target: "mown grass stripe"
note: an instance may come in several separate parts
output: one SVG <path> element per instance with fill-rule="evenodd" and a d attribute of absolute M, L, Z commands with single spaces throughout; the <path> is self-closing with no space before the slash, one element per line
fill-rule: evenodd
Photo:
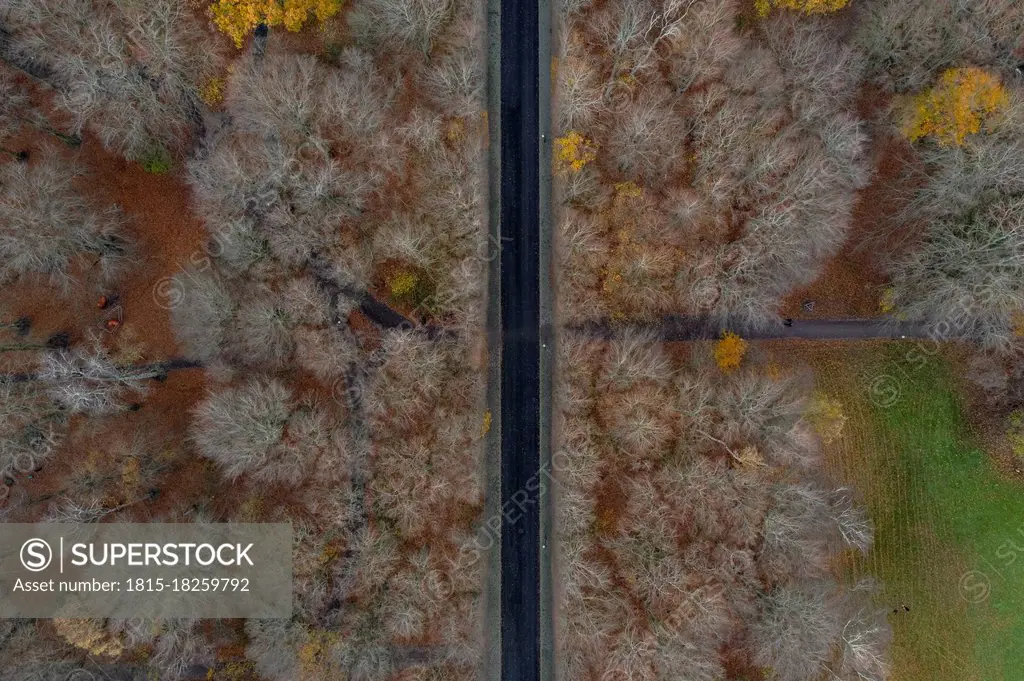
<path fill-rule="evenodd" d="M 837 479 L 860 491 L 877 527 L 876 545 L 870 554 L 850 568 L 851 578 L 873 574 L 883 582 L 879 604 L 898 609 L 907 598 L 912 612 L 893 612 L 895 681 L 936 681 L 997 680 L 1017 678 L 1024 663 L 1024 489 L 1000 477 L 983 451 L 973 443 L 963 412 L 951 366 L 939 356 L 922 361 L 907 342 L 825 349 L 808 348 L 806 357 L 816 369 L 819 390 L 842 400 L 849 418 L 843 438 L 826 449 L 826 462 Z M 883 374 L 896 377 L 901 389 L 901 398 L 887 407 L 868 400 L 870 381 Z M 985 575 L 991 582 L 991 594 L 977 602 L 960 581 L 970 574 Z"/>

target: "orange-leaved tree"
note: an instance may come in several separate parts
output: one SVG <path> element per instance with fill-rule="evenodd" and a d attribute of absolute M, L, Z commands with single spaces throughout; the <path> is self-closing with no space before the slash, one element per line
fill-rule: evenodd
<path fill-rule="evenodd" d="M 725 373 L 730 373 L 739 367 L 745 354 L 747 347 L 747 343 L 739 335 L 732 332 L 725 332 L 716 344 L 714 351 L 714 356 L 717 366 Z"/>
<path fill-rule="evenodd" d="M 797 11 L 807 14 L 818 14 L 838 11 L 848 4 L 850 0 L 755 0 L 755 8 L 760 16 L 767 16 L 772 8 L 788 9 Z"/>
<path fill-rule="evenodd" d="M 211 12 L 215 25 L 235 42 L 240 49 L 246 36 L 259 25 L 276 26 L 282 25 L 289 31 L 299 31 L 312 14 L 321 22 L 333 16 L 340 10 L 342 0 L 216 0 L 211 7 Z"/>
<path fill-rule="evenodd" d="M 912 142 L 927 137 L 934 138 L 942 146 L 963 145 L 968 135 L 981 132 L 983 124 L 1008 106 L 1007 92 L 997 76 L 977 67 L 950 68 L 944 72 L 935 86 L 914 98 L 904 128 L 904 133 Z"/>

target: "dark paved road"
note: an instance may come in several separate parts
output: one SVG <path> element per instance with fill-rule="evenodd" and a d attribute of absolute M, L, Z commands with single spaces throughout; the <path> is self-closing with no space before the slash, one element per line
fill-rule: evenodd
<path fill-rule="evenodd" d="M 734 326 L 724 326 L 701 318 L 678 316 L 666 316 L 660 322 L 644 323 L 612 323 L 601 320 L 568 326 L 569 330 L 590 334 L 598 338 L 611 338 L 629 333 L 646 333 L 667 341 L 701 340 L 718 338 L 724 330 L 731 330 L 748 339 L 789 339 L 852 340 L 922 338 L 929 335 L 927 326 L 919 323 L 869 319 L 836 319 L 792 320 L 791 326 L 786 326 L 780 321 L 778 325 L 767 329 L 746 329 Z"/>
<path fill-rule="evenodd" d="M 748 338 L 787 339 L 851 340 L 866 339 L 891 339 L 923 337 L 927 335 L 925 325 L 887 320 L 839 319 L 841 320 L 793 320 L 791 326 L 781 326 L 776 329 L 760 332 L 755 331 L 748 334 Z"/>
<path fill-rule="evenodd" d="M 535 487 L 540 455 L 539 424 L 540 381 L 539 257 L 538 0 L 501 0 L 501 170 L 500 191 L 501 213 L 501 315 L 502 349 L 501 386 L 501 492 L 503 519 L 501 538 L 501 674 L 503 681 L 539 681 L 540 660 L 539 647 L 539 504 L 518 502 L 525 490 Z"/>

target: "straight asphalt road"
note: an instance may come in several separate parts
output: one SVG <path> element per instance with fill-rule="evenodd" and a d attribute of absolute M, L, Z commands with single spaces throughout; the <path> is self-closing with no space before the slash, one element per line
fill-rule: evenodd
<path fill-rule="evenodd" d="M 500 204 L 501 228 L 501 376 L 500 403 L 502 528 L 501 533 L 501 676 L 504 681 L 540 681 L 539 556 L 539 503 L 523 503 L 519 500 L 526 490 L 535 489 L 540 457 L 540 394 L 539 185 L 538 0 L 501 0 L 500 136 L 501 152 Z"/>

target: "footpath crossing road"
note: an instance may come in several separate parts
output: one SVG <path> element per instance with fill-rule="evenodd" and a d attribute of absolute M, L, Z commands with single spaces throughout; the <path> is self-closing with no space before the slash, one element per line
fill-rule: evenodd
<path fill-rule="evenodd" d="M 745 329 L 740 326 L 728 326 L 727 330 L 733 331 L 748 339 L 860 340 L 917 338 L 934 337 L 937 341 L 954 336 L 952 326 L 944 332 L 942 325 L 929 326 L 925 324 L 881 319 L 803 319 L 783 320 L 779 319 L 777 324 L 767 328 L 755 328 Z M 567 326 L 568 331 L 591 335 L 596 338 L 610 339 L 631 334 L 646 334 L 663 341 L 684 341 L 717 339 L 725 329 L 721 325 L 700 318 L 681 316 L 667 316 L 656 322 L 627 323 L 598 320 Z"/>

